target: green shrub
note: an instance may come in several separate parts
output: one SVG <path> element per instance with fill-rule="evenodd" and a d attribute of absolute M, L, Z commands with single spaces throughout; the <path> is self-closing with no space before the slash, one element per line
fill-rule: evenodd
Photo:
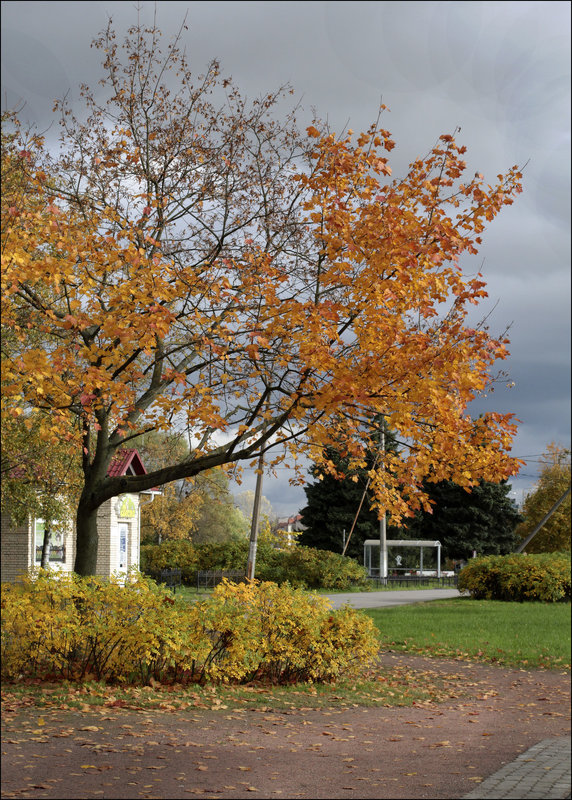
<path fill-rule="evenodd" d="M 378 653 L 378 638 L 374 624 L 364 614 L 347 607 L 335 612 L 327 599 L 272 582 L 237 584 L 223 583 L 201 603 L 189 604 L 175 597 L 151 580 L 132 570 L 123 586 L 124 576 L 116 576 L 107 581 L 97 578 L 83 578 L 67 573 L 56 575 L 41 570 L 19 584 L 3 586 L 1 648 L 3 677 L 13 679 L 23 676 L 75 680 L 94 678 L 108 682 L 146 683 L 150 681 L 181 681 L 242 682 L 257 679 L 278 682 L 303 681 L 331 681 L 339 676 L 360 673 Z"/>
<path fill-rule="evenodd" d="M 198 568 L 202 570 L 233 570 L 246 569 L 249 549 L 249 541 L 245 538 L 237 538 L 222 542 L 216 542 L 204 543 L 197 545 Z"/>
<path fill-rule="evenodd" d="M 281 551 L 264 542 L 260 542 L 257 549 L 256 564 L 256 577 L 262 581 L 272 581 L 281 585 L 286 582 L 297 588 L 318 589 L 341 591 L 360 586 L 368 586 L 367 571 L 353 559 L 331 552 L 297 545 Z M 221 543 L 205 543 L 194 546 L 188 541 L 165 542 L 160 545 L 141 546 L 141 568 L 147 575 L 157 575 L 161 568 L 181 568 L 183 583 L 193 585 L 195 581 L 196 570 L 245 570 L 248 558 L 249 542 L 245 539 L 237 539 Z"/>
<path fill-rule="evenodd" d="M 328 551 L 298 545 L 282 551 L 273 551 L 272 560 L 257 559 L 257 576 L 264 580 L 271 580 L 281 583 L 288 581 L 294 586 L 302 588 L 341 591 L 357 586 L 368 586 L 367 571 L 353 559 Z"/>
<path fill-rule="evenodd" d="M 542 553 L 540 554 L 511 554 L 503 556 L 494 555 L 473 559 L 459 574 L 458 585 L 459 591 L 470 591 L 472 598 L 515 601 L 533 600 L 547 602 L 571 601 L 571 561 L 569 553 Z"/>
<path fill-rule="evenodd" d="M 140 549 L 140 561 L 141 571 L 150 576 L 157 576 L 161 569 L 178 568 L 182 570 L 181 580 L 188 585 L 194 585 L 196 578 L 196 572 L 200 567 L 199 553 L 189 540 L 168 540 L 159 545 L 142 545 Z"/>

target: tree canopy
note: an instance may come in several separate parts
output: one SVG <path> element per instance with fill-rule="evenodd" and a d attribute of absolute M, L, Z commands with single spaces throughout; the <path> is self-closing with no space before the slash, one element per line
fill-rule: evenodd
<path fill-rule="evenodd" d="M 13 127 L 2 156 L 2 326 L 11 330 L 19 344 L 4 361 L 3 408 L 10 413 L 26 408 L 49 414 L 52 432 L 72 431 L 82 461 L 83 487 L 77 508 L 76 572 L 93 574 L 97 557 L 97 507 L 115 495 L 152 488 L 223 465 L 253 464 L 263 451 L 269 468 L 303 450 L 319 465 L 332 441 L 357 468 L 377 435 L 371 416 L 380 413 L 408 445 L 371 478 L 375 503 L 396 522 L 424 504 L 423 479 L 450 480 L 466 486 L 509 477 L 520 465 L 509 453 L 516 427 L 512 414 L 491 413 L 473 420 L 466 407 L 486 387 L 496 360 L 507 358 L 507 341 L 466 323 L 468 308 L 487 296 L 482 275 L 464 276 L 458 259 L 477 252 L 485 226 L 522 190 L 516 165 L 487 185 L 481 174 L 466 175 L 465 148 L 444 133 L 426 156 L 414 159 L 405 175 L 392 180 L 387 156 L 395 144 L 378 119 L 364 134 L 334 133 L 317 120 L 304 131 L 298 129 L 295 109 L 285 119 L 275 112 L 287 89 L 248 102 L 212 61 L 203 75 L 193 75 L 177 39 L 162 49 L 158 29 L 133 27 L 120 47 L 111 23 L 94 42 L 103 55 L 104 79 L 97 93 L 83 86 L 84 115 L 76 115 L 65 100 L 59 103 L 62 148 L 51 155 L 41 138 Z M 115 452 L 146 431 L 187 429 L 192 446 L 189 454 L 145 475 L 110 477 L 106 471 Z M 335 473 L 335 464 L 321 463 L 326 472 Z"/>
<path fill-rule="evenodd" d="M 141 513 L 141 543 L 160 543 L 167 540 L 188 540 L 196 543 L 225 541 L 235 536 L 246 536 L 248 532 L 248 521 L 235 506 L 235 500 L 230 491 L 228 476 L 222 467 L 216 467 L 191 478 L 174 481 L 163 487 L 161 494 L 154 497 L 152 501 L 143 502 Z M 182 436 L 161 432 L 151 432 L 133 440 L 147 470 L 155 470 L 171 463 L 182 460 L 189 454 L 189 446 Z"/>
<path fill-rule="evenodd" d="M 482 480 L 469 492 L 450 481 L 442 481 L 424 486 L 433 505 L 430 512 L 422 510 L 417 512 L 414 518 L 406 521 L 400 538 L 439 540 L 442 546 L 442 557 L 453 560 L 469 559 L 475 550 L 478 555 L 506 554 L 513 551 L 518 540 L 515 530 L 522 518 L 514 502 L 509 496 L 511 488 L 506 482 L 494 483 Z"/>
<path fill-rule="evenodd" d="M 542 465 L 538 482 L 533 491 L 525 498 L 523 511 L 524 519 L 517 530 L 518 536 L 524 539 L 529 535 L 562 496 L 570 486 L 571 478 L 570 448 L 551 442 L 542 457 Z M 549 518 L 540 530 L 526 546 L 526 552 L 535 553 L 546 552 L 571 551 L 571 505 L 569 495 Z"/>
<path fill-rule="evenodd" d="M 345 555 L 356 558 L 363 563 L 363 544 L 366 539 L 378 538 L 380 525 L 378 515 L 373 507 L 374 495 L 369 489 L 370 474 L 380 456 L 379 445 L 376 451 L 369 450 L 365 456 L 365 463 L 362 467 L 348 469 L 348 460 L 341 458 L 333 446 L 329 448 L 325 458 L 336 466 L 336 475 L 325 473 L 321 467 L 313 464 L 309 471 L 314 480 L 304 487 L 307 503 L 301 511 L 303 524 L 307 528 L 299 535 L 298 542 L 302 545 L 341 553 L 351 533 Z M 391 435 L 386 435 L 386 449 L 396 453 L 397 447 Z"/>

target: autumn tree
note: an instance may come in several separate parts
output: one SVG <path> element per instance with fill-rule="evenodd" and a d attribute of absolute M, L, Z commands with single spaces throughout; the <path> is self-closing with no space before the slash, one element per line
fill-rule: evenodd
<path fill-rule="evenodd" d="M 190 482 L 182 479 L 163 486 L 160 494 L 153 494 L 148 500 L 142 500 L 141 515 L 141 543 L 158 543 L 170 539 L 190 539 L 203 501 L 199 493 L 194 491 Z M 133 439 L 130 444 L 137 449 L 147 470 L 152 471 L 163 467 L 177 460 L 181 460 L 188 455 L 188 445 L 183 435 L 160 431 L 151 431 Z"/>
<path fill-rule="evenodd" d="M 164 486 L 161 495 L 143 506 L 141 513 L 141 537 L 145 543 L 160 543 L 167 540 L 186 539 L 196 544 L 208 542 L 222 542 L 234 537 L 246 537 L 248 532 L 248 521 L 235 506 L 233 497 L 228 487 L 229 478 L 221 467 L 216 467 L 190 479 L 175 481 Z"/>
<path fill-rule="evenodd" d="M 40 564 L 41 568 L 48 568 L 53 537 L 62 536 L 68 531 L 81 488 L 81 472 L 78 452 L 66 441 L 54 440 L 41 413 L 35 412 L 24 415 L 12 416 L 7 409 L 2 415 L 1 458 L 1 476 L 2 482 L 1 503 L 2 513 L 7 515 L 15 524 L 22 524 L 30 517 L 43 523 L 43 537 Z"/>
<path fill-rule="evenodd" d="M 533 491 L 525 498 L 523 511 L 524 520 L 517 530 L 518 537 L 525 539 L 571 486 L 571 470 L 570 449 L 552 442 L 543 455 L 539 479 Z M 526 551 L 531 553 L 567 551 L 571 550 L 571 506 L 569 494 L 549 518 L 540 530 L 526 546 Z"/>
<path fill-rule="evenodd" d="M 251 522 L 254 508 L 255 492 L 251 490 L 245 490 L 235 495 L 235 504 L 247 521 L 249 526 Z M 277 515 L 274 510 L 271 503 L 262 493 L 259 502 L 259 513 L 261 517 L 266 517 L 271 525 L 277 519 Z"/>
<path fill-rule="evenodd" d="M 2 324 L 14 332 L 20 345 L 8 364 L 7 401 L 50 414 L 55 429 L 72 419 L 80 432 L 83 486 L 76 513 L 77 541 L 75 571 L 83 575 L 95 572 L 98 539 L 96 517 L 99 505 L 122 492 L 139 492 L 225 465 L 253 464 L 263 451 L 268 469 L 302 450 L 333 475 L 336 466 L 324 462 L 325 447 L 333 442 L 356 467 L 377 438 L 370 414 L 382 414 L 408 446 L 371 477 L 376 506 L 396 522 L 424 503 L 423 478 L 428 475 L 465 486 L 508 478 L 520 465 L 509 453 L 515 425 L 512 415 L 491 413 L 475 420 L 466 411 L 471 400 L 486 388 L 496 361 L 507 357 L 506 341 L 466 322 L 467 309 L 487 296 L 481 275 L 466 278 L 459 265 L 460 256 L 476 254 L 485 227 L 522 187 L 516 166 L 487 185 L 480 174 L 466 176 L 465 148 L 444 134 L 426 156 L 414 159 L 404 177 L 392 179 L 387 156 L 395 144 L 378 121 L 362 135 L 336 134 L 317 121 L 300 133 L 294 111 L 284 118 L 276 113 L 284 91 L 247 101 L 212 61 L 203 76 L 192 75 L 177 38 L 162 51 L 157 29 L 132 28 L 120 48 L 111 25 L 94 41 L 104 58 L 103 96 L 82 87 L 85 113 L 79 118 L 61 101 L 61 151 L 50 156 L 37 136 L 30 142 L 17 133 L 13 151 L 25 167 L 30 189 L 24 197 L 10 191 L 2 206 Z M 187 429 L 193 446 L 184 458 L 140 476 L 109 477 L 106 471 L 115 452 L 146 431 Z M 31 328 L 41 331 L 46 344 L 34 346 L 25 333 Z"/>
<path fill-rule="evenodd" d="M 161 494 L 144 503 L 141 510 L 141 538 L 143 543 L 160 543 L 167 540 L 186 539 L 198 543 L 212 541 L 221 542 L 238 535 L 247 535 L 248 522 L 235 507 L 234 499 L 229 489 L 229 478 L 222 467 L 217 467 L 190 478 L 174 481 L 163 487 Z M 189 453 L 189 443 L 179 434 L 154 431 L 132 439 L 133 446 L 137 447 L 147 469 L 156 470 L 174 462 L 183 460 Z"/>
<path fill-rule="evenodd" d="M 229 476 L 223 468 L 219 467 L 197 475 L 194 479 L 196 490 L 200 492 L 203 501 L 193 534 L 193 539 L 196 543 L 219 542 L 225 542 L 234 538 L 243 539 L 247 538 L 250 526 L 249 522 L 235 503 L 235 499 L 229 488 Z"/>
<path fill-rule="evenodd" d="M 2 388 L 0 468 L 2 483 L 1 510 L 16 523 L 21 524 L 30 517 L 43 520 L 44 531 L 40 566 L 46 569 L 49 565 L 52 535 L 66 531 L 76 506 L 81 484 L 81 474 L 77 434 L 77 429 L 69 418 L 61 419 L 62 425 L 58 425 L 50 414 L 41 409 L 24 405 L 11 383 L 11 364 L 20 351 L 22 341 L 28 349 L 42 349 L 50 343 L 42 328 L 30 324 L 26 310 L 21 308 L 21 316 L 16 318 L 18 333 L 8 325 L 2 327 L 0 380 Z M 7 112 L 2 117 L 2 193 L 0 199 L 2 206 L 2 241 L 4 241 L 17 206 L 22 207 L 25 201 L 29 215 L 42 217 L 42 198 L 34 197 L 27 166 L 32 156 L 27 150 L 17 152 L 17 120 Z M 45 301 L 49 299 L 49 290 L 45 285 L 39 289 Z M 33 135 L 30 140 L 35 146 L 39 142 Z M 13 123 L 12 131 L 4 123 Z M 28 376 L 29 381 L 34 379 L 32 371 Z"/>

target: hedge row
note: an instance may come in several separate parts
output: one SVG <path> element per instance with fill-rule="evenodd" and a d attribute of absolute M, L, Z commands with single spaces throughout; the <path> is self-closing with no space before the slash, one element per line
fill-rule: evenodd
<path fill-rule="evenodd" d="M 272 581 L 281 585 L 286 582 L 297 588 L 315 589 L 319 588 L 342 591 L 354 587 L 366 588 L 369 584 L 365 568 L 352 559 L 332 552 L 297 545 L 284 550 L 278 550 L 265 543 L 260 543 L 257 550 L 256 565 L 256 577 L 262 581 Z M 237 570 L 246 568 L 249 545 L 248 541 L 236 539 L 226 543 L 192 545 L 190 541 L 170 541 L 157 545 L 141 546 L 141 570 L 147 574 L 156 576 L 162 568 L 181 568 L 183 583 L 194 585 L 197 570 Z"/>
<path fill-rule="evenodd" d="M 147 683 L 152 679 L 164 682 L 247 682 L 255 679 L 276 682 L 331 681 L 342 675 L 359 674 L 378 653 L 378 635 L 370 618 L 348 607 L 333 611 L 327 599 L 275 583 L 221 584 L 205 601 L 193 604 L 173 597 L 152 580 L 132 571 L 124 587 L 118 576 L 108 581 L 63 573 L 58 578 L 41 570 L 19 584 L 3 586 L 1 644 L 2 676 L 9 679 L 25 676 L 53 679 L 78 680 L 92 678 L 109 682 Z"/>
<path fill-rule="evenodd" d="M 540 554 L 512 554 L 503 556 L 495 555 L 472 559 L 459 575 L 457 588 L 461 591 L 470 591 L 472 598 L 517 601 L 533 600 L 547 602 L 571 601 L 571 562 L 570 553 L 542 553 Z"/>

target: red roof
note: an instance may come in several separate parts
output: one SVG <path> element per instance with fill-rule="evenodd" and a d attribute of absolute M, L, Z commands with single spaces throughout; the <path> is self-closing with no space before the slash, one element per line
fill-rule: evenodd
<path fill-rule="evenodd" d="M 124 449 L 116 452 L 112 460 L 107 473 L 109 477 L 120 477 L 126 475 L 131 467 L 135 475 L 143 475 L 147 473 L 137 449 Z"/>

